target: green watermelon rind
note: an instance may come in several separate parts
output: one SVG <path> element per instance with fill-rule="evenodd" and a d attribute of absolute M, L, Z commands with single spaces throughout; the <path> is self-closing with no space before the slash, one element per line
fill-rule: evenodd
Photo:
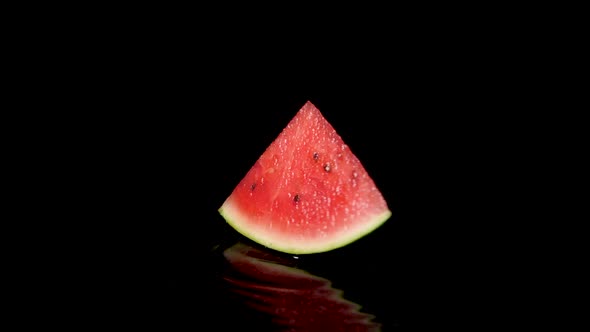
<path fill-rule="evenodd" d="M 239 207 L 228 198 L 221 207 L 219 211 L 227 223 L 244 236 L 268 248 L 279 251 L 295 255 L 320 253 L 329 251 L 346 246 L 362 238 L 371 233 L 382 225 L 391 217 L 392 213 L 388 209 L 378 214 L 366 217 L 364 220 L 355 220 L 354 226 L 323 239 L 316 239 L 312 241 L 306 240 L 301 240 L 288 236 L 282 236 L 259 226 L 260 221 L 251 221 L 239 211 Z"/>

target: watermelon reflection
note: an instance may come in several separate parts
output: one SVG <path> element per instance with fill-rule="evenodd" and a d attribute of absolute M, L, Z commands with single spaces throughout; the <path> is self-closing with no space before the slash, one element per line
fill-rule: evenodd
<path fill-rule="evenodd" d="M 282 328 L 286 331 L 380 331 L 381 325 L 373 320 L 374 316 L 360 311 L 361 306 L 353 302 L 344 299 L 342 290 L 332 288 L 330 281 L 297 268 L 297 258 L 293 256 L 282 255 L 260 248 L 256 248 L 241 242 L 239 242 L 223 252 L 228 263 L 224 275 L 224 279 L 229 285 L 230 291 L 237 296 L 252 314 Z"/>

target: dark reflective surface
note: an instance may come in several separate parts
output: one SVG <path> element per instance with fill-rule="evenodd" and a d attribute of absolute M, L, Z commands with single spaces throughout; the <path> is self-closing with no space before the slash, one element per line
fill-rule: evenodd
<path fill-rule="evenodd" d="M 299 257 L 282 255 L 259 247 L 255 247 L 239 242 L 222 252 L 228 264 L 224 270 L 223 279 L 227 284 L 228 291 L 235 295 L 233 299 L 241 303 L 244 316 L 248 317 L 248 321 L 255 330 L 302 331 L 381 331 L 381 325 L 372 315 L 361 311 L 361 305 L 347 300 L 341 290 L 333 288 L 330 280 L 317 276 L 297 267 L 300 263 Z"/>
<path fill-rule="evenodd" d="M 202 328 L 203 320 L 214 323 L 218 330 L 233 330 L 247 327 L 259 331 L 384 331 L 399 330 L 403 324 L 410 324 L 408 313 L 412 311 L 413 303 L 408 301 L 407 294 L 414 287 L 407 282 L 407 272 L 400 270 L 404 263 L 396 254 L 387 258 L 376 255 L 369 256 L 371 247 L 365 247 L 378 237 L 373 237 L 337 251 L 320 254 L 293 256 L 262 247 L 238 235 L 230 227 L 220 223 L 220 229 L 211 233 L 216 235 L 211 239 L 209 247 L 196 250 L 180 242 L 176 248 L 168 248 L 154 267 L 154 276 L 161 278 L 156 287 L 156 296 L 146 302 L 155 304 L 147 317 L 154 322 L 169 327 L 190 327 L 198 330 Z"/>

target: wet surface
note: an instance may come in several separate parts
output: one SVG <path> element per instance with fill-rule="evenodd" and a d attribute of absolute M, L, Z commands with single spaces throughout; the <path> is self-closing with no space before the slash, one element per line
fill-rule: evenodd
<path fill-rule="evenodd" d="M 297 267 L 300 263 L 297 256 L 288 257 L 280 256 L 275 253 L 240 242 L 238 242 L 222 252 L 227 262 L 222 278 L 227 285 L 227 291 L 233 296 L 233 300 L 242 304 L 243 315 L 255 330 L 268 330 L 273 328 L 277 330 L 296 331 L 381 331 L 381 324 L 374 320 L 374 315 L 361 311 L 361 305 L 347 300 L 343 295 L 341 290 L 333 288 L 330 280 L 317 276 Z"/>
<path fill-rule="evenodd" d="M 219 328 L 232 328 L 249 326 L 259 331 L 326 331 L 328 325 L 335 331 L 380 331 L 399 326 L 403 310 L 404 294 L 411 285 L 404 285 L 399 273 L 390 268 L 383 270 L 373 261 L 363 260 L 348 253 L 322 257 L 293 256 L 268 249 L 238 237 L 222 245 L 215 245 L 198 265 L 168 272 L 163 297 L 168 306 L 162 307 L 158 317 L 168 319 L 169 324 L 197 324 L 194 319 L 205 316 L 215 321 Z M 339 255 L 348 255 L 348 259 Z"/>

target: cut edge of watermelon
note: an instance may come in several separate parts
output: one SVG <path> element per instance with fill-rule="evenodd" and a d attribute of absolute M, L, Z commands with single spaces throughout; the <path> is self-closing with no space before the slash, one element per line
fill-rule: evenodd
<path fill-rule="evenodd" d="M 257 227 L 248 222 L 248 218 L 241 213 L 238 208 L 234 206 L 229 199 L 219 208 L 219 212 L 228 223 L 237 231 L 244 236 L 268 248 L 279 251 L 291 254 L 309 254 L 325 252 L 340 248 L 352 243 L 364 237 L 378 228 L 383 224 L 391 217 L 392 213 L 389 209 L 377 214 L 368 217 L 364 220 L 357 220 L 355 227 L 351 227 L 341 232 L 325 238 L 325 240 L 314 240 L 306 243 L 302 240 L 280 236 L 280 235 L 268 230 L 261 226 Z"/>

